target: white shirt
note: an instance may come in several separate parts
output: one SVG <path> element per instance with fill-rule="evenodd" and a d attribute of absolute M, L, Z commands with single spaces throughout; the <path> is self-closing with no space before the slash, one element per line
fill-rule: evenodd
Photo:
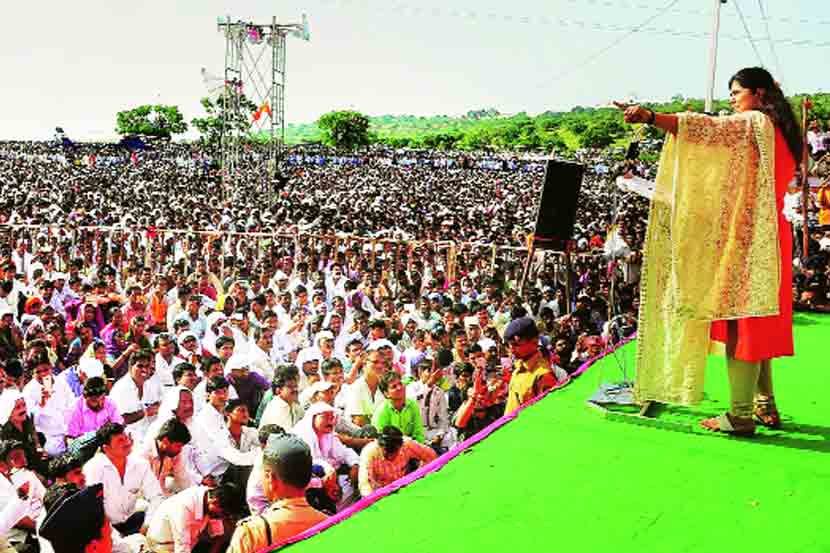
<path fill-rule="evenodd" d="M 104 506 L 106 514 L 111 523 L 118 524 L 122 523 L 135 513 L 137 500 L 140 496 L 149 503 L 145 520 L 150 519 L 155 509 L 164 498 L 160 485 L 148 462 L 136 454 L 128 455 L 123 481 L 116 468 L 105 454 L 99 452 L 84 466 L 83 471 L 86 477 L 87 485 L 102 483 L 104 491 Z"/>
<path fill-rule="evenodd" d="M 35 520 L 38 518 L 43 511 L 43 500 L 46 494 L 46 489 L 34 472 L 29 469 L 21 469 L 11 475 L 11 482 L 15 490 L 26 483 L 30 484 L 27 502 L 27 509 L 26 516 Z"/>
<path fill-rule="evenodd" d="M 374 396 L 370 391 L 364 376 L 357 379 L 349 388 L 346 403 L 345 414 L 350 417 L 355 416 L 364 416 L 370 419 L 377 407 L 381 405 L 385 399 L 379 385 L 375 389 Z"/>
<path fill-rule="evenodd" d="M 22 392 L 28 409 L 32 415 L 36 429 L 44 434 L 47 438 L 45 448 L 49 456 L 55 456 L 64 452 L 66 448 L 64 440 L 67 431 L 68 419 L 74 409 L 77 399 L 65 379 L 52 377 L 52 388 L 51 395 L 44 406 L 40 405 L 43 387 L 36 379 L 32 379 L 24 388 Z"/>
<path fill-rule="evenodd" d="M 412 376 L 412 364 L 413 360 L 424 359 L 426 352 L 412 347 L 406 349 L 403 353 L 404 358 L 407 372 L 406 376 Z"/>
<path fill-rule="evenodd" d="M 812 149 L 813 153 L 818 152 L 823 152 L 824 150 L 823 137 L 822 133 L 812 130 L 807 131 L 807 139 Z"/>
<path fill-rule="evenodd" d="M 250 426 L 242 426 L 238 445 L 231 434 L 229 429 L 228 434 L 231 440 L 231 445 L 237 450 L 242 453 L 247 453 L 260 449 L 258 430 Z M 252 459 L 252 464 L 256 461 L 256 457 Z"/>
<path fill-rule="evenodd" d="M 145 410 L 145 406 L 154 403 L 160 403 L 161 399 L 160 387 L 150 379 L 144 382 L 142 390 L 143 396 L 139 398 L 138 387 L 128 372 L 114 384 L 110 392 L 109 396 L 122 415 Z M 156 417 L 146 417 L 126 426 L 127 433 L 133 437 L 134 441 L 141 442 L 149 427 Z"/>
<path fill-rule="evenodd" d="M 27 274 L 29 266 L 34 256 L 26 250 L 22 256 L 16 250 L 12 252 L 11 256 L 16 268 L 16 273 L 21 274 Z"/>
<path fill-rule="evenodd" d="M 170 362 L 168 363 L 160 353 L 156 353 L 155 358 L 155 370 L 154 378 L 158 379 L 162 387 L 168 387 L 176 385 L 173 378 L 173 369 L 178 364 L 175 356 L 172 357 Z"/>
<path fill-rule="evenodd" d="M 803 223 L 803 215 L 797 211 L 801 206 L 801 193 L 799 192 L 791 193 L 787 192 L 784 197 L 784 207 L 782 212 L 786 219 L 786 220 L 795 225 L 799 225 Z"/>
<path fill-rule="evenodd" d="M 257 373 L 268 381 L 272 381 L 274 377 L 274 370 L 269 353 L 265 351 L 252 341 L 248 351 L 250 367 L 252 371 Z"/>
<path fill-rule="evenodd" d="M 38 479 L 28 470 L 21 470 L 12 475 L 11 480 L 0 474 L 0 536 L 4 537 L 13 542 L 22 542 L 26 536 L 25 531 L 13 528 L 22 518 L 29 517 L 35 520 L 42 512 L 42 500 L 45 494 L 45 489 Z M 17 490 L 27 480 L 30 485 L 28 498 L 24 500 L 18 499 Z"/>
<path fill-rule="evenodd" d="M 276 394 L 265 408 L 259 426 L 261 428 L 269 424 L 274 424 L 279 426 L 287 432 L 303 417 L 304 410 L 299 403 L 289 404 Z"/>
<path fill-rule="evenodd" d="M 197 414 L 208 403 L 208 395 L 206 389 L 207 379 L 202 379 L 193 390 L 192 393 L 194 401 L 194 413 Z M 228 399 L 238 399 L 238 395 L 233 385 L 230 385 L 228 389 Z"/>
<path fill-rule="evenodd" d="M 187 460 L 189 444 L 185 446 L 179 454 L 174 457 L 160 457 L 156 440 L 157 436 L 148 435 L 137 453 L 149 463 L 165 496 L 170 496 L 177 492 L 190 487 L 202 480 L 198 475 L 190 473 Z M 173 478 L 172 486 L 168 487 L 167 477 Z"/>
<path fill-rule="evenodd" d="M 252 515 L 259 515 L 271 504 L 264 492 L 262 481 L 262 457 L 260 454 L 255 460 L 251 473 L 249 476 L 246 488 L 246 500 Z"/>
<path fill-rule="evenodd" d="M 8 536 L 12 529 L 22 518 L 26 516 L 27 508 L 27 502 L 18 497 L 16 490 L 8 480 L 4 476 L 0 476 L 0 536 Z"/>
<path fill-rule="evenodd" d="M 194 445 L 198 448 L 202 465 L 199 469 L 202 474 L 211 474 L 218 475 L 224 473 L 231 463 L 238 466 L 251 466 L 260 451 L 257 440 L 256 448 L 248 451 L 241 451 L 235 447 L 223 414 L 218 412 L 211 404 L 206 404 L 194 419 Z"/>
<path fill-rule="evenodd" d="M 301 349 L 303 342 L 302 332 L 298 331 L 290 334 L 286 332 L 287 328 L 285 325 L 281 325 L 280 330 L 274 334 L 272 351 L 275 351 L 281 358 L 286 359 L 290 352 Z M 290 325 L 290 319 L 287 324 Z"/>
<path fill-rule="evenodd" d="M 206 513 L 205 496 L 209 488 L 205 486 L 196 486 L 180 492 L 161 503 L 154 513 L 149 525 L 147 533 L 148 538 L 159 544 L 172 545 L 174 553 L 190 553 L 198 541 L 200 534 L 208 524 L 210 520 Z"/>
<path fill-rule="evenodd" d="M 59 295 L 55 292 L 54 292 L 49 302 L 49 306 L 53 307 L 58 314 L 65 318 L 67 316 L 64 305 L 64 295 Z"/>

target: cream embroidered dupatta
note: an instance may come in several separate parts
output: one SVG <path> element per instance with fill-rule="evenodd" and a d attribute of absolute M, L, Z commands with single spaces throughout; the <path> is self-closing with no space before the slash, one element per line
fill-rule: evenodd
<path fill-rule="evenodd" d="M 689 113 L 679 114 L 678 136 L 668 135 L 662 151 L 645 244 L 645 261 L 642 275 L 635 394 L 640 403 L 651 400 L 681 404 L 697 403 L 703 399 L 704 371 L 710 344 L 711 321 L 778 314 L 780 271 L 774 171 L 775 129 L 770 120 L 761 112 L 747 112 L 729 117 L 713 117 Z"/>

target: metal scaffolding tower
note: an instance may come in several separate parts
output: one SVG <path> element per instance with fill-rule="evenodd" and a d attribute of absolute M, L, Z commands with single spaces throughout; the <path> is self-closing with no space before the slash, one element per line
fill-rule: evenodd
<path fill-rule="evenodd" d="M 285 130 L 284 121 L 286 38 L 290 35 L 308 41 L 310 37 L 307 17 L 303 15 L 301 23 L 278 24 L 275 16 L 270 24 L 259 24 L 247 21 L 232 21 L 230 16 L 217 18 L 218 29 L 225 37 L 224 83 L 223 92 L 219 100 L 221 107 L 221 158 L 224 190 L 226 195 L 232 194 L 239 176 L 240 164 L 244 161 L 246 166 L 257 168 L 263 183 L 262 192 L 269 191 L 278 175 L 284 147 Z"/>

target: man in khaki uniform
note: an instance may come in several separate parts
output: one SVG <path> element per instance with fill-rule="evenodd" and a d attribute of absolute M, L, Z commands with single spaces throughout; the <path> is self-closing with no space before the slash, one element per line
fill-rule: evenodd
<path fill-rule="evenodd" d="M 261 475 L 252 474 L 251 477 L 261 477 L 265 496 L 274 503 L 260 515 L 249 517 L 239 522 L 232 537 L 228 553 L 254 553 L 267 546 L 277 544 L 312 527 L 325 519 L 326 515 L 312 508 L 305 499 L 305 489 L 311 479 L 312 461 L 310 449 L 302 439 L 293 435 L 271 435 L 263 453 L 262 471 Z"/>

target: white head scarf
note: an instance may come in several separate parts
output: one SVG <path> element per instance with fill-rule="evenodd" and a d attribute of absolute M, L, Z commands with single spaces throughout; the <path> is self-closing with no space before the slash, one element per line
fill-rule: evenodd
<path fill-rule="evenodd" d="M 332 451 L 334 436 L 333 432 L 319 437 L 314 430 L 313 425 L 314 417 L 322 413 L 329 412 L 337 412 L 332 406 L 324 402 L 316 402 L 310 406 L 302 418 L 293 428 L 291 432 L 304 440 L 309 446 L 311 450 L 312 459 L 319 459 L 330 460 Z"/>
<path fill-rule="evenodd" d="M 237 369 L 246 369 L 250 370 L 251 363 L 250 360 L 250 356 L 246 354 L 240 354 L 234 353 L 228 360 L 225 365 L 224 370 L 225 376 L 228 376 L 232 370 Z"/>
<path fill-rule="evenodd" d="M 13 411 L 18 400 L 25 398 L 20 391 L 15 388 L 7 389 L 0 395 L 0 428 L 7 423 Z"/>
<path fill-rule="evenodd" d="M 178 409 L 182 390 L 192 394 L 192 391 L 183 386 L 175 386 L 166 390 L 155 421 L 153 421 L 145 435 L 145 440 L 155 440 L 162 425 L 172 418 L 175 418 L 175 411 Z M 192 429 L 192 417 L 183 423 L 189 428 L 187 429 Z"/>
<path fill-rule="evenodd" d="M 191 390 L 184 386 L 178 385 L 179 386 L 174 386 L 165 391 L 165 395 L 159 409 L 157 419 L 164 420 L 175 417 L 175 411 L 178 409 L 180 400 L 181 392 L 184 391 L 192 394 Z M 190 421 L 184 421 L 186 425 Z"/>
<path fill-rule="evenodd" d="M 304 390 L 308 385 L 308 378 L 303 369 L 304 363 L 316 360 L 321 364 L 323 359 L 322 353 L 320 351 L 317 347 L 309 347 L 300 350 L 295 361 L 295 366 L 299 369 L 298 387 L 300 391 Z M 318 367 L 318 374 L 319 372 L 319 365 Z"/>
<path fill-rule="evenodd" d="M 223 312 L 217 311 L 212 313 L 207 317 L 205 334 L 202 343 L 203 348 L 213 355 L 217 355 L 215 344 L 216 339 L 220 336 L 213 331 L 213 327 L 222 319 L 227 319 Z"/>
<path fill-rule="evenodd" d="M 317 347 L 309 347 L 303 349 L 299 352 L 295 361 L 295 365 L 301 372 L 304 363 L 311 361 L 317 360 L 318 362 L 322 362 L 322 354 Z"/>
<path fill-rule="evenodd" d="M 193 338 L 196 339 L 197 345 L 199 344 L 198 336 L 193 332 L 189 331 L 185 331 L 178 337 L 177 342 L 179 347 L 181 351 L 187 351 L 184 346 L 184 341 L 189 338 Z M 198 351 L 198 346 L 196 350 Z"/>

